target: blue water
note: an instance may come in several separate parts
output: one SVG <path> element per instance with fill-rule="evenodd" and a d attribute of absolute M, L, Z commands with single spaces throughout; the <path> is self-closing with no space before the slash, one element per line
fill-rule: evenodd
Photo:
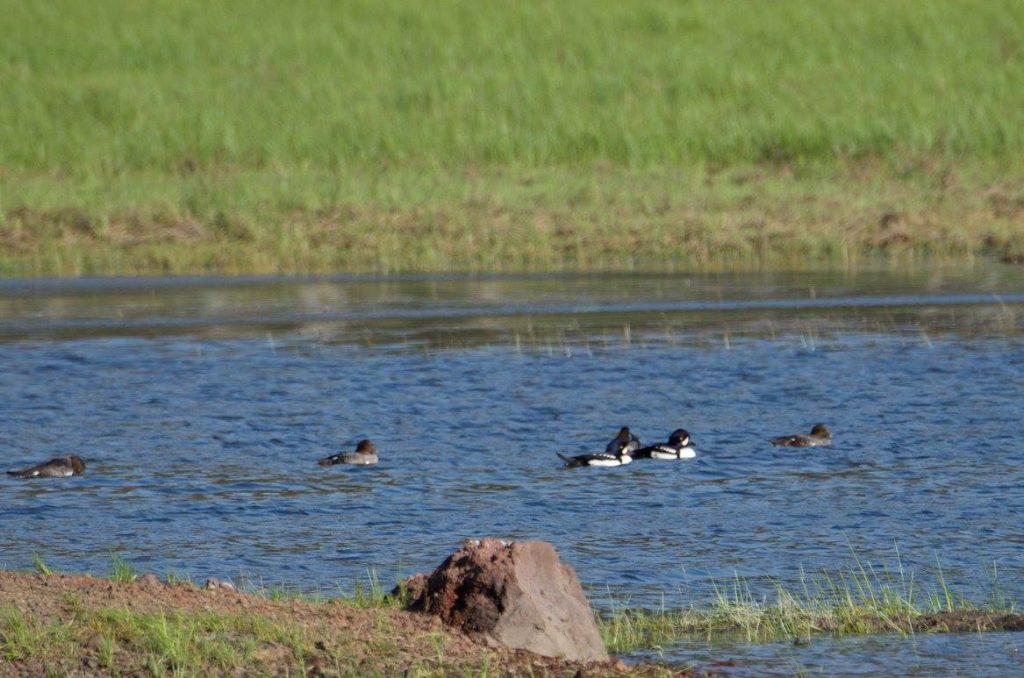
<path fill-rule="evenodd" d="M 792 676 L 796 675 L 857 676 L 899 675 L 908 676 L 1006 676 L 1024 674 L 1024 634 L 995 632 L 989 633 L 927 634 L 905 637 L 900 635 L 831 637 L 812 639 L 805 645 L 796 645 L 791 641 L 756 643 L 720 640 L 714 642 L 686 641 L 663 653 L 644 653 L 641 658 L 659 661 L 669 661 L 700 668 L 718 675 L 736 678 L 759 676 Z"/>
<path fill-rule="evenodd" d="M 798 591 L 810 577 L 869 563 L 880 572 L 913 571 L 923 593 L 941 577 L 952 587 L 982 603 L 994 595 L 1024 601 L 1024 447 L 1019 443 L 1024 373 L 1024 276 L 1018 268 L 986 271 L 830 275 L 362 280 L 9 282 L 0 285 L 0 459 L 8 469 L 75 452 L 87 459 L 85 476 L 37 483 L 0 478 L 0 567 L 28 569 L 37 553 L 55 570 L 106 572 L 116 551 L 138 569 L 329 593 L 349 589 L 373 570 L 385 584 L 437 565 L 462 539 L 487 535 L 550 540 L 577 571 L 597 605 L 673 606 L 707 601 L 723 583 L 739 581 L 750 595 L 770 594 L 778 583 Z M 623 423 L 652 443 L 680 426 L 692 432 L 700 456 L 689 462 L 638 461 L 621 468 L 563 470 L 555 454 L 600 450 Z M 316 461 L 365 437 L 375 440 L 383 461 L 373 468 L 318 467 Z M 773 449 L 767 437 L 806 430 L 817 421 L 829 423 L 836 441 L 829 449 Z M 758 671 L 790 659 L 766 645 L 734 651 Z M 900 670 L 916 670 L 904 645 L 887 639 Z M 796 658 L 811 671 L 834 672 L 805 651 Z M 863 661 L 854 647 L 847 664 L 851 672 Z M 691 645 L 667 656 L 691 660 Z"/>

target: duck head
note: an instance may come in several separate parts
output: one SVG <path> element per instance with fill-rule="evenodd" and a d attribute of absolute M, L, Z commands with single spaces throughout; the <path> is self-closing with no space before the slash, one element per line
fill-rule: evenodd
<path fill-rule="evenodd" d="M 690 434 L 684 429 L 677 429 L 669 436 L 669 445 L 684 447 L 691 443 Z"/>
<path fill-rule="evenodd" d="M 821 423 L 816 423 L 813 427 L 810 432 L 811 436 L 823 438 L 830 438 L 831 434 L 829 430 L 825 424 Z"/>

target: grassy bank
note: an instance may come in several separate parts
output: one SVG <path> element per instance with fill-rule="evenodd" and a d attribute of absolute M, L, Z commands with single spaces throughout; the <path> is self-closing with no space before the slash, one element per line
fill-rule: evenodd
<path fill-rule="evenodd" d="M 0 671 L 5 675 L 120 675 L 185 676 L 227 675 L 410 676 L 476 675 L 572 676 L 581 670 L 593 676 L 633 675 L 642 676 L 676 675 L 681 673 L 650 664 L 626 672 L 620 664 L 580 664 L 483 646 L 423 615 L 402 611 L 393 598 L 375 594 L 332 600 L 313 600 L 298 596 L 245 594 L 226 588 L 200 589 L 184 581 L 166 585 L 150 577 L 126 579 L 124 565 L 107 579 L 71 575 L 0 572 Z"/>
<path fill-rule="evenodd" d="M 641 5 L 599 0 L 582 7 L 560 2 L 411 4 L 398 1 L 340 3 L 132 3 L 103 0 L 87 6 L 68 1 L 7 7 L 0 59 L 5 104 L 0 109 L 0 275 L 598 269 L 850 266 L 869 258 L 958 259 L 1024 256 L 1024 40 L 1010 28 L 1024 23 L 1024 6 L 1011 0 L 937 4 L 919 0 L 892 2 L 646 2 Z"/>
<path fill-rule="evenodd" d="M 98 186 L 48 178 L 19 186 L 24 193 L 0 227 L 0 276 L 129 274 L 395 272 L 424 271 L 679 271 L 741 269 L 854 268 L 875 263 L 1013 261 L 1024 259 L 1024 186 L 991 167 L 949 167 L 938 170 L 912 168 L 902 173 L 888 168 L 842 169 L 753 167 L 710 170 L 594 168 L 583 171 L 561 169 L 464 171 L 460 172 L 395 170 L 338 175 L 263 171 L 182 177 L 132 173 Z"/>
<path fill-rule="evenodd" d="M 375 576 L 346 596 L 326 598 L 272 590 L 244 593 L 215 581 L 200 589 L 187 580 L 169 576 L 164 584 L 152 575 L 140 576 L 127 561 L 115 555 L 107 578 L 55 574 L 37 557 L 35 574 L 0 571 L 0 667 L 31 674 L 63 674 L 79 669 L 92 673 L 160 675 L 246 673 L 340 675 L 483 675 L 489 673 L 523 675 L 574 675 L 583 665 L 487 647 L 441 625 L 436 618 L 404 611 L 402 599 L 384 592 Z M 598 625 L 609 652 L 616 654 L 661 648 L 688 637 L 770 641 L 782 638 L 800 641 L 816 635 L 1024 630 L 1024 617 L 1001 595 L 994 570 L 990 599 L 976 604 L 947 587 L 940 567 L 933 583 L 921 583 L 911 572 L 879 570 L 857 561 L 850 570 L 808 577 L 798 592 L 779 588 L 774 597 L 754 597 L 741 579 L 727 583 L 709 605 L 676 610 L 648 610 L 620 607 L 598 615 Z M 689 669 L 648 664 L 629 667 L 614 663 L 586 666 L 587 675 L 690 675 Z"/>
<path fill-rule="evenodd" d="M 614 609 L 602 618 L 601 627 L 606 646 L 612 651 L 622 653 L 668 645 L 683 637 L 739 637 L 751 643 L 793 638 L 797 642 L 819 634 L 842 635 L 894 633 L 906 635 L 934 632 L 979 632 L 995 630 L 1024 630 L 1024 615 L 1017 613 L 1014 602 L 1005 598 L 1000 589 L 996 569 L 990 575 L 991 593 L 985 601 L 973 601 L 948 586 L 939 565 L 933 581 L 922 581 L 912 572 L 905 571 L 897 558 L 894 569 L 879 569 L 855 559 L 854 565 L 847 570 L 804 577 L 798 591 L 778 586 L 773 596 L 754 596 L 743 579 L 737 579 L 716 588 L 714 600 L 709 605 L 673 610 Z"/>

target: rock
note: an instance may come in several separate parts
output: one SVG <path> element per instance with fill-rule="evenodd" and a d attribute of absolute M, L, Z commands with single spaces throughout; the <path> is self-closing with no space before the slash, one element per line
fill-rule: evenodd
<path fill-rule="evenodd" d="M 151 587 L 159 587 L 163 586 L 163 585 L 155 574 L 151 573 L 148 573 L 139 579 L 140 584 Z"/>
<path fill-rule="evenodd" d="M 618 658 L 613 658 L 611 661 L 611 666 L 614 670 L 625 673 L 629 671 L 630 669 L 629 665 L 625 663 L 622 659 Z"/>
<path fill-rule="evenodd" d="M 476 633 L 507 647 L 526 650 L 541 655 L 579 661 L 607 661 L 609 657 L 601 639 L 591 609 L 573 568 L 561 563 L 552 544 L 540 541 L 508 542 L 492 538 L 465 543 L 430 575 L 418 596 L 410 598 L 409 608 L 439 616 L 446 623 L 470 633 Z"/>
<path fill-rule="evenodd" d="M 425 593 L 428 579 L 428 575 L 424 573 L 418 573 L 407 578 L 391 590 L 390 595 L 407 601 L 414 601 L 422 598 Z"/>
<path fill-rule="evenodd" d="M 224 580 L 219 580 L 213 577 L 209 577 L 206 582 L 205 588 L 208 590 L 217 590 L 221 589 L 226 590 L 235 591 L 236 587 L 231 582 Z"/>

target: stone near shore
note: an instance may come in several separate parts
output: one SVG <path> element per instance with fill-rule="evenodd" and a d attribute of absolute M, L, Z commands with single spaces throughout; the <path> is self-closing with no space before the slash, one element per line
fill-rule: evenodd
<path fill-rule="evenodd" d="M 220 580 L 213 577 L 209 577 L 206 582 L 205 589 L 210 590 L 223 590 L 236 591 L 236 587 L 230 582 L 226 580 Z"/>
<path fill-rule="evenodd" d="M 430 575 L 413 575 L 403 585 L 409 598 L 409 608 L 438 616 L 447 624 L 484 637 L 507 647 L 526 650 L 541 655 L 579 661 L 607 661 L 609 657 L 602 641 L 591 609 L 574 570 L 560 561 L 551 543 L 539 541 L 507 542 L 492 537 L 465 543 Z"/>

